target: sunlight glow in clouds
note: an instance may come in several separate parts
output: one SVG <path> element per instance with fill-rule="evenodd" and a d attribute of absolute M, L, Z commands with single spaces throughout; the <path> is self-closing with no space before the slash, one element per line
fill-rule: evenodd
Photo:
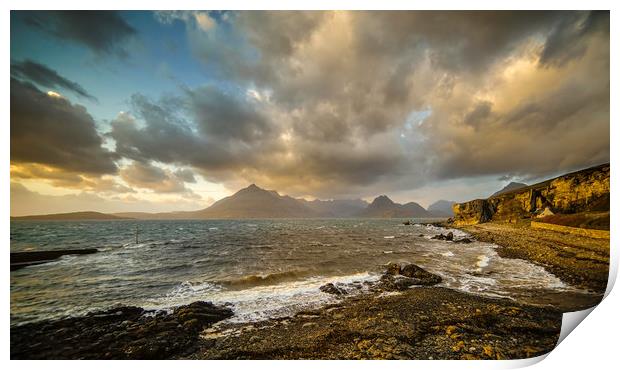
<path fill-rule="evenodd" d="M 609 161 L 609 12 L 558 11 L 546 12 L 348 12 L 244 12 L 167 11 L 161 12 L 90 12 L 82 23 L 62 12 L 11 12 L 11 179 L 17 194 L 38 193 L 29 197 L 57 210 L 57 197 L 73 194 L 72 207 L 91 206 L 95 196 L 105 209 L 116 207 L 156 211 L 200 208 L 251 183 L 286 194 L 314 198 L 371 198 L 379 194 L 392 194 L 396 201 L 428 204 L 440 198 L 479 197 L 502 187 L 505 176 L 527 182 Z M 36 210 L 35 204 L 26 204 L 22 210 L 12 208 L 12 214 Z M 91 66 L 74 61 L 97 60 Z M 84 24 L 98 24 L 99 32 Z"/>
<path fill-rule="evenodd" d="M 63 96 L 58 93 L 53 91 L 49 91 L 48 90 L 47 95 L 54 98 L 63 98 L 61 97 Z"/>

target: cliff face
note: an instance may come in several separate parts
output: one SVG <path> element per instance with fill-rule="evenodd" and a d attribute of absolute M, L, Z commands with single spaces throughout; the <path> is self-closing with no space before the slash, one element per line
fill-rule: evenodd
<path fill-rule="evenodd" d="M 610 165 L 606 164 L 571 173 L 540 183 L 485 199 L 480 199 L 453 205 L 455 225 L 469 225 L 492 221 L 511 221 L 524 218 L 529 218 L 548 208 L 554 213 L 561 213 L 566 214 L 587 211 L 609 211 L 610 176 Z"/>

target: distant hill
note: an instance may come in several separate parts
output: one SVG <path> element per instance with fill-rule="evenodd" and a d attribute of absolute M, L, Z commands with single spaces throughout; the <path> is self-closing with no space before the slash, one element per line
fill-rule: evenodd
<path fill-rule="evenodd" d="M 390 198 L 385 195 L 381 195 L 373 200 L 373 202 L 364 210 L 357 214 L 358 217 L 375 218 L 419 218 L 432 217 L 430 213 L 421 206 L 414 202 L 410 202 L 403 205 L 398 203 L 393 202 Z"/>
<path fill-rule="evenodd" d="M 500 190 L 491 195 L 491 197 L 497 196 L 503 194 L 520 189 L 528 186 L 527 184 L 515 182 L 510 182 L 510 183 Z"/>
<path fill-rule="evenodd" d="M 187 212 L 194 218 L 300 218 L 321 217 L 320 213 L 307 206 L 304 202 L 288 196 L 281 196 L 276 191 L 266 190 L 253 184 L 228 197 L 223 198 L 207 208 L 196 212 Z"/>
<path fill-rule="evenodd" d="M 137 212 L 122 212 L 111 214 L 107 214 L 96 212 L 85 212 L 17 217 L 10 219 L 19 220 L 91 220 L 137 219 L 146 220 L 189 219 L 237 219 L 260 218 L 280 218 L 357 217 L 384 218 L 444 217 L 432 214 L 417 203 L 411 202 L 404 204 L 395 203 L 384 195 L 378 197 L 370 204 L 362 199 L 328 200 L 318 200 L 309 201 L 280 194 L 272 190 L 265 190 L 253 184 L 230 196 L 223 198 L 204 209 L 195 211 L 165 212 L 159 213 Z"/>
<path fill-rule="evenodd" d="M 119 217 L 132 219 L 149 220 L 159 220 L 182 219 L 192 219 L 191 215 L 196 212 L 192 211 L 179 211 L 175 212 L 162 212 L 158 213 L 138 212 L 125 212 L 113 213 L 112 215 Z"/>
<path fill-rule="evenodd" d="M 98 212 L 73 212 L 69 213 L 50 214 L 42 215 L 37 215 L 17 217 L 11 217 L 11 220 L 115 220 L 130 219 L 127 217 L 121 217 L 109 214 L 102 213 Z"/>
<path fill-rule="evenodd" d="M 304 217 L 331 217 L 335 218 L 346 217 L 352 217 L 368 206 L 367 202 L 360 199 L 350 200 L 319 200 L 307 201 L 303 199 L 297 199 L 285 196 L 281 196 L 276 192 L 265 190 L 255 185 L 249 189 L 253 191 L 252 200 L 248 200 L 250 191 L 235 194 L 222 205 L 217 205 L 214 209 L 208 208 L 197 211 L 170 212 L 158 213 L 136 212 L 123 212 L 113 214 L 116 216 L 147 220 L 178 219 L 227 218 L 276 218 L 289 217 L 293 218 Z M 271 206 L 274 198 L 280 210 L 276 210 Z M 251 214 L 257 216 L 246 216 Z M 268 204 L 267 209 L 264 204 Z"/>
<path fill-rule="evenodd" d="M 353 217 L 365 209 L 369 204 L 365 201 L 360 199 L 332 200 L 321 200 L 317 199 L 312 201 L 304 201 L 306 206 L 319 213 L 321 217 Z"/>
<path fill-rule="evenodd" d="M 454 214 L 451 206 L 457 202 L 452 201 L 442 200 L 438 200 L 430 205 L 427 209 L 433 216 L 438 217 L 453 217 Z"/>

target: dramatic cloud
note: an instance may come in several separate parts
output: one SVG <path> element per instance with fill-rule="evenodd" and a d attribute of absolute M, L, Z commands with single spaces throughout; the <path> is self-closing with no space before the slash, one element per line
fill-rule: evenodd
<path fill-rule="evenodd" d="M 549 35 L 540 56 L 540 64 L 547 66 L 552 65 L 561 66 L 572 59 L 580 57 L 584 54 L 587 48 L 587 43 L 595 33 L 601 33 L 604 38 L 609 32 L 609 11 L 593 11 L 588 13 L 578 12 L 567 13 L 555 26 Z"/>
<path fill-rule="evenodd" d="M 118 100 L 127 99 L 129 109 L 115 109 L 101 120 L 104 133 L 100 136 L 86 110 L 53 93 L 44 94 L 24 82 L 11 82 L 11 152 L 14 175 L 24 178 L 43 178 L 68 187 L 118 172 L 108 187 L 127 186 L 142 194 L 166 194 L 184 198 L 195 196 L 201 186 L 221 186 L 233 191 L 252 182 L 292 195 L 328 198 L 411 192 L 415 189 L 464 189 L 485 180 L 479 187 L 486 195 L 500 177 L 529 181 L 609 161 L 609 12 L 560 11 L 472 12 L 454 11 L 216 12 L 156 12 L 150 23 L 161 35 L 174 36 L 175 52 L 155 50 L 150 55 L 158 59 L 160 52 L 199 60 L 156 60 L 158 64 L 180 69 L 177 90 L 141 88 L 139 83 L 131 96 L 125 92 Z M 75 13 L 31 13 L 31 24 L 56 36 L 78 42 L 100 53 L 123 54 L 126 42 L 137 32 L 115 12 Z M 35 63 L 27 61 L 14 63 L 12 75 L 45 86 L 86 94 L 80 86 Z M 89 189 L 105 185 L 94 182 Z"/>
<path fill-rule="evenodd" d="M 123 57 L 128 56 L 124 43 L 130 38 L 136 34 L 136 30 L 123 19 L 119 12 L 113 11 L 102 11 L 72 10 L 70 11 L 37 11 L 28 13 L 27 21 L 31 25 L 51 35 L 60 39 L 72 41 L 85 46 L 89 48 L 98 54 L 114 54 Z"/>
<path fill-rule="evenodd" d="M 185 188 L 184 179 L 171 172 L 150 164 L 144 164 L 139 162 L 135 162 L 130 165 L 125 167 L 120 171 L 120 175 L 123 180 L 130 185 L 140 188 L 149 189 L 161 193 L 191 192 Z"/>
<path fill-rule="evenodd" d="M 410 189 L 434 180 L 505 174 L 533 178 L 609 161 L 609 12 L 233 12 L 224 17 L 211 16 L 208 31 L 196 26 L 195 14 L 166 14 L 170 18 L 186 20 L 188 37 L 195 54 L 221 78 L 235 85 L 234 89 L 210 86 L 187 89 L 180 98 L 185 124 L 179 125 L 175 116 L 180 108 L 168 109 L 164 104 L 149 102 L 134 103 L 135 114 L 145 125 L 114 123 L 112 135 L 122 151 L 139 158 L 195 166 L 205 177 L 234 184 L 253 181 L 296 194 L 333 196 L 356 192 Z"/>
<path fill-rule="evenodd" d="M 408 164 L 403 161 L 403 148 L 399 145 L 393 147 L 392 138 L 383 134 L 364 139 L 352 137 L 345 146 L 342 141 L 317 137 L 311 140 L 304 136 L 298 137 L 293 128 L 304 123 L 286 112 L 272 111 L 270 104 L 258 103 L 253 98 L 228 96 L 210 86 L 187 91 L 180 99 L 153 102 L 139 95 L 132 98 L 133 116 L 126 113 L 118 116 L 111 124 L 112 129 L 109 135 L 116 143 L 116 151 L 122 156 L 143 162 L 150 160 L 194 167 L 206 178 L 212 181 L 228 183 L 233 189 L 249 179 L 279 189 L 284 186 L 289 190 L 306 191 L 310 187 L 323 195 L 336 191 L 346 195 L 354 188 L 376 182 L 381 175 L 396 174 L 400 165 L 403 175 Z M 181 117 L 185 115 L 190 116 L 190 123 Z"/>
<path fill-rule="evenodd" d="M 81 173 L 93 175 L 114 174 L 117 169 L 115 162 L 116 155 L 102 147 L 103 141 L 96 130 L 94 121 L 83 106 L 71 104 L 68 100 L 54 93 L 43 93 L 30 84 L 11 79 L 10 98 L 11 164 L 35 164 L 50 167 L 56 170 L 72 173 Z"/>
<path fill-rule="evenodd" d="M 196 178 L 194 174 L 191 170 L 187 169 L 181 169 L 174 171 L 174 175 L 178 178 L 182 180 L 187 183 L 194 183 L 196 182 Z"/>
<path fill-rule="evenodd" d="M 46 66 L 29 60 L 25 60 L 20 62 L 15 62 L 11 64 L 11 76 L 16 78 L 33 82 L 48 88 L 55 88 L 66 89 L 82 97 L 95 101 L 98 101 L 95 97 L 91 95 L 81 86 L 77 83 L 67 79 Z"/>

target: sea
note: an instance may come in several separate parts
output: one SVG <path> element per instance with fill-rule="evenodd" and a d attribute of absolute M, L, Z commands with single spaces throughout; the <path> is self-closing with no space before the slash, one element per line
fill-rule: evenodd
<path fill-rule="evenodd" d="M 469 236 L 462 231 L 437 227 L 416 219 L 408 226 L 398 219 L 274 219 L 270 220 L 199 220 L 45 221 L 10 221 L 10 252 L 64 249 L 98 248 L 97 254 L 63 257 L 53 262 L 24 268 L 10 273 L 11 326 L 37 321 L 81 315 L 118 306 L 135 306 L 156 310 L 170 310 L 177 306 L 201 300 L 230 306 L 235 314 L 229 322 L 251 322 L 285 316 L 338 301 L 338 297 L 320 291 L 318 287 L 331 282 L 352 294 L 365 294 L 369 283 L 378 280 L 389 262 L 413 263 L 443 277 L 442 286 L 482 296 L 510 298 L 516 301 L 536 301 L 537 297 L 575 293 L 577 289 L 566 284 L 543 268 L 523 260 L 499 257 L 496 245 L 476 241 L 467 245 L 431 238 L 436 235 L 452 231 L 456 239 Z"/>

